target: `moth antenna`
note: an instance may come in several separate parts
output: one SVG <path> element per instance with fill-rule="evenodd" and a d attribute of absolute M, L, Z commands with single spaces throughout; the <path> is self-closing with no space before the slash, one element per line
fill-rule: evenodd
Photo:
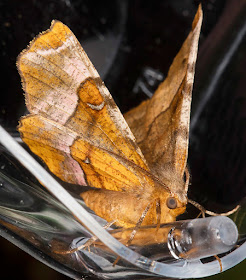
<path fill-rule="evenodd" d="M 188 203 L 192 204 L 192 205 L 202 212 L 204 212 L 205 214 L 206 210 L 202 205 L 201 205 L 195 201 L 194 201 L 190 199 L 186 200 L 188 201 Z"/>
<path fill-rule="evenodd" d="M 228 216 L 236 212 L 240 207 L 239 203 L 235 208 L 234 208 L 231 210 L 227 212 L 221 213 L 217 213 L 212 211 L 206 210 L 203 206 L 196 202 L 190 199 L 188 199 L 188 203 L 192 204 L 195 207 L 199 210 L 200 210 L 203 216 L 204 217 L 205 217 L 204 213 L 205 214 L 212 216 Z"/>
<path fill-rule="evenodd" d="M 227 216 L 231 215 L 237 211 L 240 207 L 239 203 L 236 207 L 231 210 L 227 212 L 221 213 L 217 213 L 207 210 L 206 209 L 206 214 L 213 216 L 217 216 L 218 215 L 223 216 Z"/>
<path fill-rule="evenodd" d="M 187 166 L 186 165 L 185 171 L 185 175 L 186 179 L 185 184 L 185 192 L 187 193 L 189 185 L 190 179 L 190 174 Z"/>

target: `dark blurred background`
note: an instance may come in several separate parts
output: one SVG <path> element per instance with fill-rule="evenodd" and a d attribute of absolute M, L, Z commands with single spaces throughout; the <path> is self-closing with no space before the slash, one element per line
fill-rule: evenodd
<path fill-rule="evenodd" d="M 88 54 L 121 110 L 125 112 L 151 96 L 159 83 L 166 75 L 170 65 L 190 30 L 192 21 L 200 1 L 190 0 L 120 1 L 58 0 L 54 1 L 42 0 L 0 0 L 0 62 L 1 68 L 0 99 L 0 122 L 8 131 L 17 136 L 16 128 L 19 117 L 26 113 L 20 79 L 15 65 L 17 56 L 35 35 L 49 28 L 52 19 L 58 19 L 70 27 Z M 240 202 L 246 195 L 246 92 L 245 84 L 246 76 L 246 42 L 245 37 L 246 3 L 242 0 L 201 0 L 204 13 L 193 96 L 191 131 L 189 154 L 189 164 L 192 176 L 192 184 L 189 190 L 189 197 L 213 211 L 228 211 Z M 69 279 L 50 269 L 18 249 L 10 243 L 1 238 L 1 259 L 0 264 L 2 278 L 48 279 Z M 245 279 L 245 262 L 228 272 L 210 279 Z"/>

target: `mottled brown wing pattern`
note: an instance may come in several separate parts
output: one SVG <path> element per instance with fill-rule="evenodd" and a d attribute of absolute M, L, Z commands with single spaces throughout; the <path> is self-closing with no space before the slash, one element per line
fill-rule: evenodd
<path fill-rule="evenodd" d="M 202 20 L 202 11 L 200 6 L 193 22 L 192 29 L 181 49 L 175 58 L 169 70 L 168 75 L 164 82 L 160 84 L 157 90 L 151 99 L 144 102 L 124 115 L 145 157 L 152 172 L 161 179 L 167 177 L 178 176 L 183 177 L 187 162 L 188 148 L 189 130 L 190 112 L 191 96 L 194 78 L 195 65 L 196 61 L 199 36 Z"/>

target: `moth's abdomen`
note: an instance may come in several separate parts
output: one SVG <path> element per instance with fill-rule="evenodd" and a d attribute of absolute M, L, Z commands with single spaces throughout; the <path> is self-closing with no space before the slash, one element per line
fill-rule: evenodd
<path fill-rule="evenodd" d="M 109 222 L 116 220 L 115 224 L 125 228 L 134 227 L 137 223 L 148 204 L 152 201 L 151 200 L 145 199 L 136 195 L 132 193 L 105 190 L 99 189 L 101 190 L 92 190 L 82 193 L 81 196 L 84 200 L 87 206 L 95 212 L 99 216 L 103 218 Z M 156 213 L 155 204 L 153 200 L 153 204 L 147 214 L 142 224 L 143 225 L 147 225 L 156 224 Z"/>

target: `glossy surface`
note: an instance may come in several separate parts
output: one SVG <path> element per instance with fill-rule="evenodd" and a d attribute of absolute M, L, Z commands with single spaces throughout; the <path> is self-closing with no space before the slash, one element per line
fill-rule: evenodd
<path fill-rule="evenodd" d="M 24 111 L 19 79 L 15 64 L 17 55 L 31 38 L 46 26 L 47 29 L 54 16 L 68 24 L 77 35 L 85 47 L 87 39 L 83 35 L 86 30 L 83 25 L 89 26 L 89 34 L 94 34 L 94 45 L 87 50 L 98 70 L 100 63 L 107 74 L 106 83 L 124 112 L 138 103 L 140 99 L 144 99 L 145 94 L 151 92 L 157 84 L 156 79 L 160 81 L 170 65 L 173 58 L 189 30 L 189 25 L 195 12 L 197 1 L 182 2 L 172 0 L 149 2 L 145 4 L 141 1 L 131 1 L 127 11 L 127 25 L 122 27 L 126 31 L 123 42 L 117 52 L 117 56 L 110 73 L 107 72 L 108 66 L 107 62 L 112 62 L 111 56 L 101 56 L 106 50 L 113 54 L 110 42 L 105 35 L 105 30 L 114 24 L 114 17 L 122 19 L 121 12 L 116 12 L 114 5 L 101 7 L 93 11 L 93 1 L 82 6 L 80 1 L 64 1 L 60 2 L 38 1 L 1 1 L 2 18 L 1 41 L 1 63 L 4 67 L 1 89 L 3 99 L 1 103 L 1 119 L 9 130 L 16 131 L 17 119 Z M 211 101 L 204 112 L 191 139 L 190 154 L 190 165 L 192 165 L 192 184 L 188 195 L 214 211 L 227 211 L 233 208 L 245 194 L 245 132 L 244 128 L 245 96 L 245 43 L 242 43 L 221 77 L 219 86 L 215 89 Z M 211 1 L 205 0 L 203 6 L 205 19 L 202 32 L 201 44 L 206 41 L 198 63 L 193 100 L 193 110 L 197 107 L 202 99 L 199 95 L 201 86 L 209 86 L 208 75 L 217 70 L 219 56 L 223 57 L 224 51 L 234 40 L 234 35 L 238 33 L 240 29 L 239 22 L 245 20 L 243 1 L 239 1 L 238 5 L 234 5 L 234 1 Z M 1 259 L 2 268 L 1 273 L 9 277 L 19 277 L 25 272 L 25 279 L 50 279 L 62 277 L 61 273 L 54 276 L 54 271 L 49 271 L 29 257 L 22 254 L 9 244 L 3 242 L 1 246 L 3 259 Z M 225 279 L 226 275 L 230 273 L 230 278 L 241 279 L 242 275 L 246 277 L 242 264 L 238 268 L 241 273 L 237 272 L 237 267 L 214 278 Z M 17 171 L 9 168 L 7 163 L 3 161 L 0 167 L 18 176 L 26 174 L 23 170 Z M 225 42 L 217 35 L 229 34 Z M 240 213 L 238 222 L 243 221 L 244 214 L 243 209 Z M 122 32 L 115 28 L 114 33 L 121 36 Z M 217 44 L 221 47 L 218 51 L 212 52 Z M 117 46 L 112 39 L 113 50 L 117 50 Z M 7 270 L 10 262 L 15 269 Z M 188 215 L 192 215 L 192 209 L 188 206 Z M 243 239 L 243 227 L 239 234 Z M 118 82 L 122 83 L 122 87 L 118 89 Z"/>

